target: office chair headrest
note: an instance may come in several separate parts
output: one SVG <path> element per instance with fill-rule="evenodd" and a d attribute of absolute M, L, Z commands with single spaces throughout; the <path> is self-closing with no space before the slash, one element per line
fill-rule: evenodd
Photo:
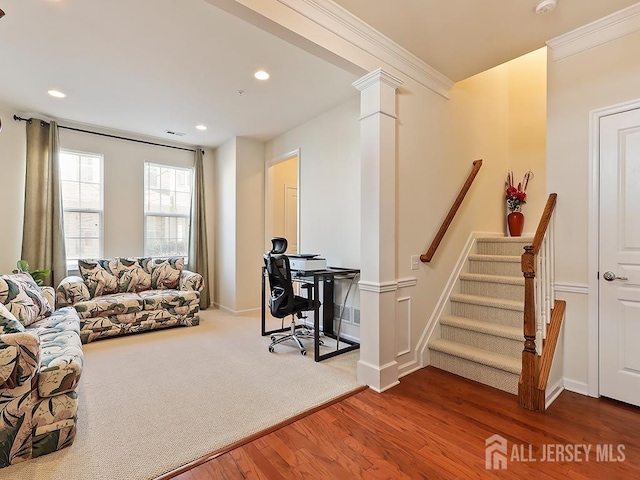
<path fill-rule="evenodd" d="M 271 254 L 284 254 L 288 246 L 288 242 L 287 242 L 286 238 L 279 237 L 275 237 L 271 239 L 272 245 Z"/>

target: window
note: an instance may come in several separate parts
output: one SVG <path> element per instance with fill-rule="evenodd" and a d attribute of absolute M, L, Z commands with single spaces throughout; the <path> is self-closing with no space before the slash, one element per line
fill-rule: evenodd
<path fill-rule="evenodd" d="M 186 168 L 174 167 L 145 162 L 145 196 L 144 201 L 145 229 L 145 255 L 154 257 L 169 256 L 181 256 L 186 258 L 188 253 L 192 182 L 192 168 Z"/>
<path fill-rule="evenodd" d="M 67 265 L 70 270 L 77 270 L 77 260 L 83 258 L 102 258 L 103 187 L 103 178 L 102 169 L 103 155 L 62 150 L 60 156 L 60 170 L 63 206 L 63 216 Z"/>

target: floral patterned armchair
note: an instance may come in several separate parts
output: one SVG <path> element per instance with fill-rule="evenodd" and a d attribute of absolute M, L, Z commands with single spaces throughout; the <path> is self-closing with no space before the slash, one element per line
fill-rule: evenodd
<path fill-rule="evenodd" d="M 38 287 L 27 272 L 11 275 L 0 275 L 0 468 L 67 447 L 73 443 L 76 431 L 77 387 L 82 369 L 83 357 L 79 333 L 80 320 L 74 308 L 63 308 L 53 312 L 54 290 L 50 287 Z"/>
<path fill-rule="evenodd" d="M 81 276 L 71 276 L 64 279 L 57 288 L 56 301 L 58 306 L 73 306 L 80 316 L 80 334 L 83 344 L 98 339 L 175 326 L 193 326 L 199 324 L 199 313 L 200 292 L 203 288 L 203 278 L 198 274 L 184 270 L 183 258 L 159 258 L 138 257 L 127 258 L 79 260 L 78 265 Z"/>

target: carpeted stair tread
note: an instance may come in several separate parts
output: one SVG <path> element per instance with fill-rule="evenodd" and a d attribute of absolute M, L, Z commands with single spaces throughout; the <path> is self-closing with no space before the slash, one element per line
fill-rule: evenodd
<path fill-rule="evenodd" d="M 463 273 L 458 277 L 462 280 L 482 282 L 495 283 L 514 285 L 524 285 L 524 277 L 509 276 L 503 275 L 482 274 L 472 273 Z"/>
<path fill-rule="evenodd" d="M 483 306 L 506 309 L 507 310 L 524 311 L 524 301 L 511 300 L 489 297 L 466 294 L 453 294 L 449 297 L 451 301 Z"/>
<path fill-rule="evenodd" d="M 429 342 L 429 348 L 443 353 L 501 370 L 514 374 L 520 374 L 521 370 L 521 360 L 516 358 L 500 354 L 442 339 L 434 339 Z"/>
<path fill-rule="evenodd" d="M 520 340 L 524 341 L 523 332 L 522 328 L 514 327 L 468 318 L 449 315 L 447 316 L 443 316 L 440 321 L 441 325 L 445 325 L 472 331 L 505 338 L 515 340 Z"/>
<path fill-rule="evenodd" d="M 526 243 L 531 244 L 533 241 L 533 237 L 481 237 L 476 239 L 478 243 L 488 242 L 493 243 Z"/>
<path fill-rule="evenodd" d="M 467 258 L 471 261 L 499 262 L 514 263 L 521 263 L 521 256 L 515 255 L 499 255 L 477 254 L 472 254 Z"/>

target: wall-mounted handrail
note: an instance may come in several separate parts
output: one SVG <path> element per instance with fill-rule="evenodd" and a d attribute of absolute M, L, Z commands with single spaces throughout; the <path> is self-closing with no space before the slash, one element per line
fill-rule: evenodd
<path fill-rule="evenodd" d="M 532 245 L 524 247 L 525 251 L 520 261 L 525 282 L 524 309 L 524 349 L 522 355 L 522 371 L 519 382 L 518 390 L 519 404 L 525 408 L 536 411 L 545 411 L 545 393 L 552 360 L 566 306 L 565 302 L 555 300 L 554 289 L 554 241 L 553 216 L 558 194 L 550 194 L 534 237 Z"/>
<path fill-rule="evenodd" d="M 473 167 L 467 179 L 435 237 L 426 253 L 420 256 L 420 261 L 427 263 L 431 261 L 448 228 L 452 222 L 459 208 L 463 201 L 475 178 L 482 165 L 482 158 L 473 162 Z"/>

